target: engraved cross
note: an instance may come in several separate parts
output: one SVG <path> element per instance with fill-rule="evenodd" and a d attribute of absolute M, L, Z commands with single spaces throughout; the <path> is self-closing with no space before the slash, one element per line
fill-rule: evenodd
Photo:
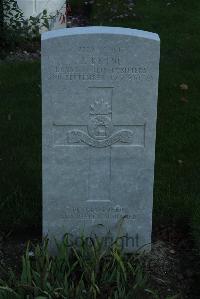
<path fill-rule="evenodd" d="M 106 88 L 102 87 L 92 87 L 92 92 L 95 96 L 92 103 L 89 108 L 88 123 L 87 125 L 80 128 L 80 126 L 64 126 L 67 127 L 64 144 L 60 144 L 56 137 L 56 132 L 59 131 L 59 127 L 64 127 L 59 125 L 54 124 L 55 130 L 54 139 L 57 146 L 61 145 L 68 146 L 86 145 L 90 147 L 89 156 L 89 166 L 88 191 L 87 202 L 110 202 L 111 200 L 112 161 L 112 146 L 144 146 L 145 135 L 145 125 L 130 125 L 124 126 L 114 125 L 112 121 L 112 104 L 113 88 L 109 87 Z"/>

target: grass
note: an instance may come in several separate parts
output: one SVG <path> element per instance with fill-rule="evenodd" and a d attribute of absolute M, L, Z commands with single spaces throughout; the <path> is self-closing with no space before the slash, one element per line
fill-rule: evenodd
<path fill-rule="evenodd" d="M 40 225 L 41 217 L 41 109 L 40 78 L 40 63 L 10 63 L 10 64 L 0 64 L 0 95 L 1 99 L 0 104 L 0 117 L 1 121 L 0 128 L 0 141 L 1 139 L 0 154 L 1 175 L 0 184 L 0 223 L 1 229 L 11 229 L 19 227 L 32 227 Z"/>
<path fill-rule="evenodd" d="M 177 221 L 183 221 L 192 227 L 196 238 L 200 238 L 200 205 L 199 201 L 200 187 L 200 142 L 198 137 L 200 133 L 199 117 L 200 113 L 199 96 L 199 83 L 200 71 L 198 62 L 200 58 L 200 2 L 195 0 L 188 1 L 184 0 L 156 0 L 152 1 L 144 0 L 137 1 L 134 10 L 135 16 L 112 20 L 109 16 L 113 14 L 108 5 L 103 6 L 104 0 L 101 0 L 104 12 L 100 14 L 102 7 L 95 6 L 92 15 L 92 23 L 113 26 L 122 26 L 156 32 L 161 36 L 161 53 L 158 110 L 156 154 L 154 200 L 154 223 Z M 6 64 L 0 64 L 0 87 L 1 91 L 0 112 L 1 121 L 0 134 L 1 145 L 0 152 L 0 163 L 2 171 L 0 185 L 0 227 L 9 229 L 26 227 L 40 226 L 41 220 L 41 106 L 40 83 L 40 65 L 37 61 L 24 63 Z M 184 83 L 188 86 L 188 90 L 182 90 L 180 85 Z M 120 11 L 120 1 L 116 2 Z"/>

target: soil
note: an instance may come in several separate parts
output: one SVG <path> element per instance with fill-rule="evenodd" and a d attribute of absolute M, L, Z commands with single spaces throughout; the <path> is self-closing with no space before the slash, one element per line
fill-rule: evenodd
<path fill-rule="evenodd" d="M 16 273 L 20 273 L 21 269 L 21 258 L 25 252 L 29 241 L 32 244 L 36 244 L 41 241 L 41 234 L 38 230 L 34 231 L 27 232 L 29 231 L 19 233 L 19 232 L 13 233 L 15 232 L 4 233 L 6 232 L 0 232 L 0 277 L 4 275 L 4 269 L 6 269 L 6 272 L 9 268 L 11 269 Z"/>
<path fill-rule="evenodd" d="M 188 227 L 182 223 L 173 223 L 169 224 L 156 224 L 153 229 L 153 243 L 152 250 L 149 256 L 149 269 L 152 282 L 156 288 L 160 290 L 162 294 L 166 296 L 166 291 L 168 291 L 170 295 L 175 294 L 179 294 L 179 298 L 184 299 L 188 298 L 195 299 L 200 298 L 200 250 L 196 248 Z"/>

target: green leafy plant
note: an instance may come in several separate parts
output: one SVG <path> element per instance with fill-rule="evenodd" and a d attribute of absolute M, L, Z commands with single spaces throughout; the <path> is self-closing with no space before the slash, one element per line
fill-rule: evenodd
<path fill-rule="evenodd" d="M 7 48 L 12 49 L 15 42 L 13 41 L 19 39 L 18 33 L 20 29 L 21 31 L 23 20 L 23 15 L 21 11 L 18 7 L 16 0 L 7 0 L 9 1 L 4 0 L 0 0 L 0 45 L 1 50 Z"/>
<path fill-rule="evenodd" d="M 19 8 L 16 0 L 1 0 L 0 11 L 0 30 L 1 34 L 0 40 L 1 44 L 0 49 L 5 51 L 9 51 L 13 50 L 18 47 L 22 44 L 24 44 L 28 41 L 39 40 L 41 31 L 49 28 L 50 24 L 50 20 L 54 17 L 48 15 L 46 10 L 37 16 L 32 16 L 28 19 L 25 18 L 20 8 Z"/>
<path fill-rule="evenodd" d="M 103 299 L 104 298 L 116 299 L 149 298 L 159 298 L 156 292 L 150 290 L 148 277 L 143 268 L 141 261 L 140 254 L 127 255 L 122 253 L 116 242 L 110 248 L 105 248 L 99 239 L 93 239 L 90 243 L 83 237 L 81 238 L 82 242 L 79 246 L 70 246 L 68 235 L 67 235 L 61 243 L 56 242 L 57 252 L 56 256 L 51 256 L 48 250 L 48 240 L 44 240 L 42 244 L 34 247 L 33 254 L 30 255 L 30 244 L 28 244 L 27 249 L 22 259 L 22 269 L 20 277 L 10 270 L 8 277 L 0 281 L 0 298 L 22 299 L 29 298 L 41 299 L 48 298 L 52 299 L 57 298 Z"/>
<path fill-rule="evenodd" d="M 7 27 L 14 30 L 19 30 L 21 27 L 23 23 L 23 14 L 21 10 L 19 8 L 16 0 L 1 0 L 2 9 L 0 19 L 1 17 L 1 22 L 2 26 Z"/>

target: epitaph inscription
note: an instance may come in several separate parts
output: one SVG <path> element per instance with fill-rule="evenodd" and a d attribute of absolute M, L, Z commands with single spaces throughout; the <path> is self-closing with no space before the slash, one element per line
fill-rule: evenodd
<path fill-rule="evenodd" d="M 108 231 L 114 236 L 126 236 L 131 238 L 137 235 L 137 241 L 131 246 L 127 241 L 125 251 L 133 251 L 151 242 L 151 232 L 154 170 L 156 126 L 156 115 L 159 59 L 159 39 L 156 34 L 124 28 L 94 27 L 85 27 L 60 30 L 44 33 L 42 37 L 42 55 L 43 121 L 43 233 L 49 235 L 52 248 L 54 238 L 61 239 L 66 232 L 78 238 L 83 232 L 87 237 L 94 233 L 100 236 Z"/>

